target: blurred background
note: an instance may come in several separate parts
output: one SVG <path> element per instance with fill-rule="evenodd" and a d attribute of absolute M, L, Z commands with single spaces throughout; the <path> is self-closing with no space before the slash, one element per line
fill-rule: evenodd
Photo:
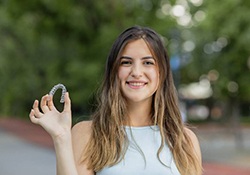
<path fill-rule="evenodd" d="M 180 100 L 180 108 L 183 114 L 184 121 L 195 126 L 195 130 L 200 140 L 206 173 L 216 175 L 215 171 L 223 170 L 223 174 L 229 174 L 233 172 L 232 168 L 250 173 L 250 62 L 250 1 L 242 0 L 229 0 L 225 1 L 209 0 L 109 0 L 102 1 L 77 0 L 0 0 L 0 129 L 2 137 L 0 143 L 0 147 L 8 148 L 6 132 L 28 121 L 28 114 L 35 98 L 38 99 L 49 91 L 55 84 L 62 83 L 67 87 L 72 99 L 72 109 L 75 122 L 87 119 L 93 108 L 95 94 L 103 74 L 106 58 L 114 40 L 125 28 L 135 25 L 149 26 L 162 35 L 171 59 L 171 66 Z M 59 90 L 56 94 L 56 98 L 61 98 Z M 0 174 L 2 169 L 0 160 Z M 62 108 L 58 102 L 57 107 Z"/>

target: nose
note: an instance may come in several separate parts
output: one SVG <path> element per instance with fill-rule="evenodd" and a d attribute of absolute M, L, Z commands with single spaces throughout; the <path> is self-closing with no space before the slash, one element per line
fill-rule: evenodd
<path fill-rule="evenodd" d="M 131 75 L 133 78 L 138 78 L 142 77 L 142 69 L 140 65 L 139 64 L 135 64 L 132 66 Z"/>

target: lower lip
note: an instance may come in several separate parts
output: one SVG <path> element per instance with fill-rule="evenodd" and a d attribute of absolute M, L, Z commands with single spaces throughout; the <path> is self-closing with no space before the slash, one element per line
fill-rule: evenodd
<path fill-rule="evenodd" d="M 130 84 L 126 84 L 132 89 L 140 89 L 144 87 L 146 85 L 144 84 L 139 86 L 135 86 Z"/>

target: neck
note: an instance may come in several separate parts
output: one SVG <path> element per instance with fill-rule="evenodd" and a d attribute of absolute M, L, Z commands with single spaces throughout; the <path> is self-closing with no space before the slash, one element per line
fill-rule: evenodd
<path fill-rule="evenodd" d="M 128 115 L 129 119 L 127 123 L 126 121 L 126 125 L 137 126 L 145 126 L 152 125 L 151 114 L 151 103 L 133 103 L 128 105 Z"/>

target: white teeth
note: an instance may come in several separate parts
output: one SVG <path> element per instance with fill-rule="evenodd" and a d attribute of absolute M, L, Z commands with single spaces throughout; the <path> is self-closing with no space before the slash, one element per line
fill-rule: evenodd
<path fill-rule="evenodd" d="M 129 83 L 130 85 L 135 86 L 141 86 L 145 84 L 143 83 Z"/>

